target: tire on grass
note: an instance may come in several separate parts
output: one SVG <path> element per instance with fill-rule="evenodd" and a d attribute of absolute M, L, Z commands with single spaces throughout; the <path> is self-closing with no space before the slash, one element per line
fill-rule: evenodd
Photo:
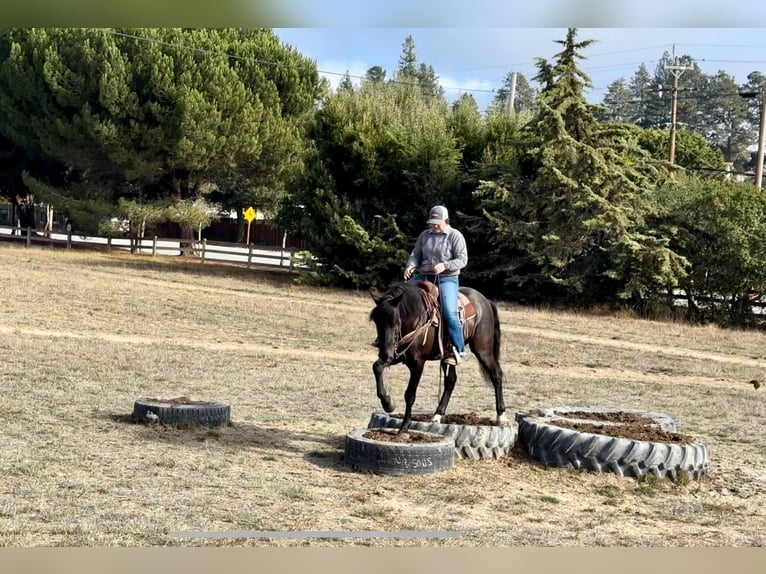
<path fill-rule="evenodd" d="M 381 441 L 370 439 L 363 436 L 367 432 L 380 429 L 363 428 L 352 431 L 346 435 L 344 460 L 355 470 L 368 471 L 381 474 L 429 474 L 448 470 L 454 466 L 454 443 L 450 438 L 417 431 L 407 431 L 422 434 L 428 434 L 440 440 L 433 442 L 418 442 L 408 443 Z"/>
<path fill-rule="evenodd" d="M 505 426 L 449 424 L 416 421 L 412 421 L 408 429 L 437 434 L 453 439 L 457 458 L 474 460 L 483 459 L 495 459 L 508 455 L 514 446 L 518 435 L 518 425 L 514 420 Z M 384 412 L 373 412 L 367 428 L 397 428 L 401 426 L 402 419 L 393 417 Z"/>
<path fill-rule="evenodd" d="M 694 438 L 689 444 L 645 441 L 579 431 L 554 425 L 557 416 L 551 413 L 539 415 L 528 413 L 518 413 L 519 435 L 528 453 L 548 466 L 577 469 L 601 473 L 611 472 L 621 477 L 640 477 L 648 474 L 676 481 L 684 475 L 696 480 L 708 471 L 709 463 L 708 446 Z M 665 421 L 673 418 L 661 413 L 652 413 Z M 593 414 L 606 411 L 593 408 Z M 633 413 L 647 415 L 644 411 L 632 411 Z M 576 422 L 582 422 L 583 418 L 577 417 Z M 559 411 L 559 409 L 548 409 L 548 411 Z"/>
<path fill-rule="evenodd" d="M 218 426 L 227 425 L 230 421 L 231 408 L 229 404 L 219 400 L 209 401 L 189 400 L 185 398 L 178 399 L 139 398 L 134 402 L 133 416 L 134 422 L 158 422 L 169 425 L 185 426 L 189 425 L 212 426 Z"/>

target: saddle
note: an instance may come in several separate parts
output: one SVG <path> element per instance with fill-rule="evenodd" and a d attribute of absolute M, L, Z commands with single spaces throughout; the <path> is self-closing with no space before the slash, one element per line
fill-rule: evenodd
<path fill-rule="evenodd" d="M 474 306 L 465 294 L 459 291 L 458 310 L 458 314 L 461 325 L 463 325 L 464 336 L 467 340 L 472 335 L 475 328 L 475 323 L 476 311 Z M 432 282 L 423 280 L 418 282 L 417 285 L 423 292 L 426 297 L 430 307 L 432 306 L 436 311 L 433 315 L 433 324 L 438 327 L 441 322 L 441 313 L 439 293 L 438 287 Z"/>

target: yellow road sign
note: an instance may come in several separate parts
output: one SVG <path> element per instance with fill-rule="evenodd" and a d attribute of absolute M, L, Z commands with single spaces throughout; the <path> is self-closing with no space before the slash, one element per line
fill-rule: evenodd
<path fill-rule="evenodd" d="M 248 222 L 252 222 L 256 217 L 258 213 L 254 210 L 252 206 L 251 206 L 244 212 L 244 216 Z"/>

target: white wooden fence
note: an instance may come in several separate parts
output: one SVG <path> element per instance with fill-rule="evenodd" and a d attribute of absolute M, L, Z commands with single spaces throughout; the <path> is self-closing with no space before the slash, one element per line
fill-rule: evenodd
<path fill-rule="evenodd" d="M 160 238 L 156 236 L 147 238 L 107 237 L 81 236 L 75 233 L 46 233 L 28 228 L 22 229 L 0 225 L 0 239 L 4 241 L 18 241 L 29 247 L 34 244 L 69 248 L 76 247 L 84 247 L 109 251 L 118 250 L 154 256 L 185 256 L 199 259 L 202 264 L 207 261 L 234 263 L 247 266 L 258 265 L 274 266 L 291 270 L 298 270 L 303 267 L 295 264 L 294 258 L 296 249 L 275 246 L 249 245 L 216 241 Z"/>

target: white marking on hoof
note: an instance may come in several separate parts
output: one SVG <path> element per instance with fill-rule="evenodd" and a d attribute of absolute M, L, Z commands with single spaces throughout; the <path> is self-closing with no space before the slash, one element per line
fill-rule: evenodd
<path fill-rule="evenodd" d="M 498 418 L 497 416 L 496 422 L 497 426 L 506 426 L 510 423 L 509 422 L 505 413 L 501 414 Z"/>
<path fill-rule="evenodd" d="M 432 423 L 440 423 L 441 417 L 442 416 L 438 414 L 434 414 L 431 420 Z"/>

